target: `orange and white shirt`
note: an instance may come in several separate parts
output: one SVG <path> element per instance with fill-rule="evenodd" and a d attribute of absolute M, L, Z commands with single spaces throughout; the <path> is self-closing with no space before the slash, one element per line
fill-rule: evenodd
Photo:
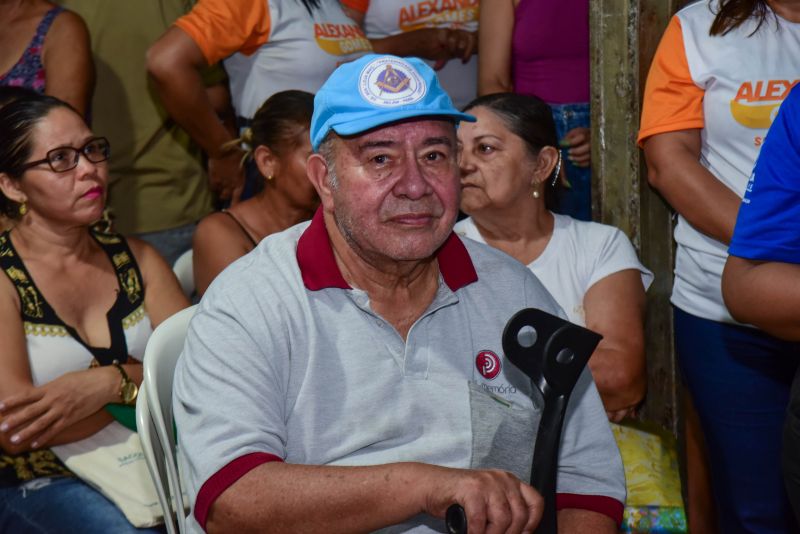
<path fill-rule="evenodd" d="M 652 135 L 679 130 L 701 129 L 701 146 L 700 163 L 729 188 L 742 197 L 765 135 L 781 103 L 792 87 L 800 81 L 800 24 L 792 23 L 771 14 L 757 31 L 758 21 L 753 18 L 723 36 L 710 36 L 709 31 L 717 10 L 717 0 L 701 0 L 682 9 L 670 21 L 652 63 L 646 85 L 639 137 L 640 143 Z M 700 232 L 679 215 L 675 235 L 677 250 L 672 303 L 683 310 L 699 317 L 722 322 L 734 322 L 723 302 L 721 294 L 721 275 L 727 256 L 727 245 Z"/>
<path fill-rule="evenodd" d="M 175 24 L 190 36 L 200 49 L 210 65 L 222 59 L 229 77 L 233 104 L 238 116 L 251 118 L 263 102 L 274 93 L 285 90 L 296 89 L 315 93 L 339 64 L 353 60 L 370 51 L 371 46 L 360 27 L 344 14 L 338 1 L 322 0 L 319 7 L 310 13 L 299 0 L 199 0 L 190 13 L 180 18 Z"/>
<path fill-rule="evenodd" d="M 342 0 L 342 4 L 365 15 L 363 27 L 368 39 L 377 39 L 425 28 L 450 28 L 476 32 L 478 28 L 479 0 L 375 0 Z M 473 55 L 467 63 L 462 63 L 460 59 L 450 59 L 437 74 L 441 85 L 449 95 L 457 108 L 461 109 L 477 96 L 477 56 Z M 429 65 L 433 66 L 435 62 L 428 61 Z"/>

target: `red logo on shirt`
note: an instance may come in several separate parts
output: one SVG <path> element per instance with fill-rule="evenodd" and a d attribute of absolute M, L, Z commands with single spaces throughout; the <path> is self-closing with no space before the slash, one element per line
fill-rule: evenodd
<path fill-rule="evenodd" d="M 476 367 L 483 377 L 489 380 L 493 380 L 500 373 L 501 367 L 501 360 L 494 352 L 487 350 L 479 352 L 476 358 Z"/>

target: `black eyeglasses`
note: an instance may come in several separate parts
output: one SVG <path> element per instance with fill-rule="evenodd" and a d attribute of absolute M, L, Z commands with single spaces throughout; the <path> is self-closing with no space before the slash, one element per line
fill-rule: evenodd
<path fill-rule="evenodd" d="M 107 139 L 103 137 L 96 137 L 91 139 L 81 148 L 65 147 L 59 147 L 48 151 L 45 159 L 29 162 L 22 166 L 21 171 L 25 171 L 35 166 L 47 163 L 53 172 L 65 172 L 75 168 L 78 164 L 81 153 L 88 161 L 95 163 L 99 163 L 107 160 L 110 156 L 110 145 Z"/>

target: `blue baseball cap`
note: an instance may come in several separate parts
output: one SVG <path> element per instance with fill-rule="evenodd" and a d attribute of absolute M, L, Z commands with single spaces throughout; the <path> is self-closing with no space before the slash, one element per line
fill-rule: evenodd
<path fill-rule="evenodd" d="M 451 118 L 457 123 L 462 120 L 476 122 L 475 117 L 461 112 L 454 107 L 448 94 L 442 89 L 434 72 L 425 62 L 417 58 L 401 58 L 396 56 L 368 54 L 355 61 L 341 65 L 333 72 L 317 93 L 314 100 L 314 110 L 310 127 L 311 144 L 315 152 L 331 130 L 342 136 L 358 134 L 382 125 L 413 117 L 434 116 Z"/>

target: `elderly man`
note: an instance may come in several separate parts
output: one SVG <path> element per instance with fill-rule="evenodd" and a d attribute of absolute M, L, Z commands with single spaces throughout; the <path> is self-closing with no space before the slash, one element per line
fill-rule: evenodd
<path fill-rule="evenodd" d="M 462 242 L 452 231 L 460 198 L 455 123 L 475 119 L 454 109 L 431 69 L 420 60 L 371 55 L 339 67 L 316 96 L 310 136 L 316 153 L 308 159 L 308 174 L 323 202 L 313 220 L 266 239 L 250 254 L 235 263 L 212 284 L 192 322 L 183 357 L 176 371 L 175 410 L 186 476 L 193 505 L 193 531 L 362 532 L 391 527 L 391 532 L 441 532 L 447 506 L 459 502 L 465 509 L 471 532 L 532 532 L 541 515 L 542 499 L 527 483 L 542 397 L 534 393 L 529 380 L 502 356 L 501 335 L 505 323 L 516 311 L 529 306 L 560 314 L 557 306 L 530 271 L 503 254 L 473 242 Z M 558 484 L 559 527 L 563 532 L 615 532 L 626 493 L 621 461 L 590 373 L 585 372 L 571 397 L 560 450 Z"/>

